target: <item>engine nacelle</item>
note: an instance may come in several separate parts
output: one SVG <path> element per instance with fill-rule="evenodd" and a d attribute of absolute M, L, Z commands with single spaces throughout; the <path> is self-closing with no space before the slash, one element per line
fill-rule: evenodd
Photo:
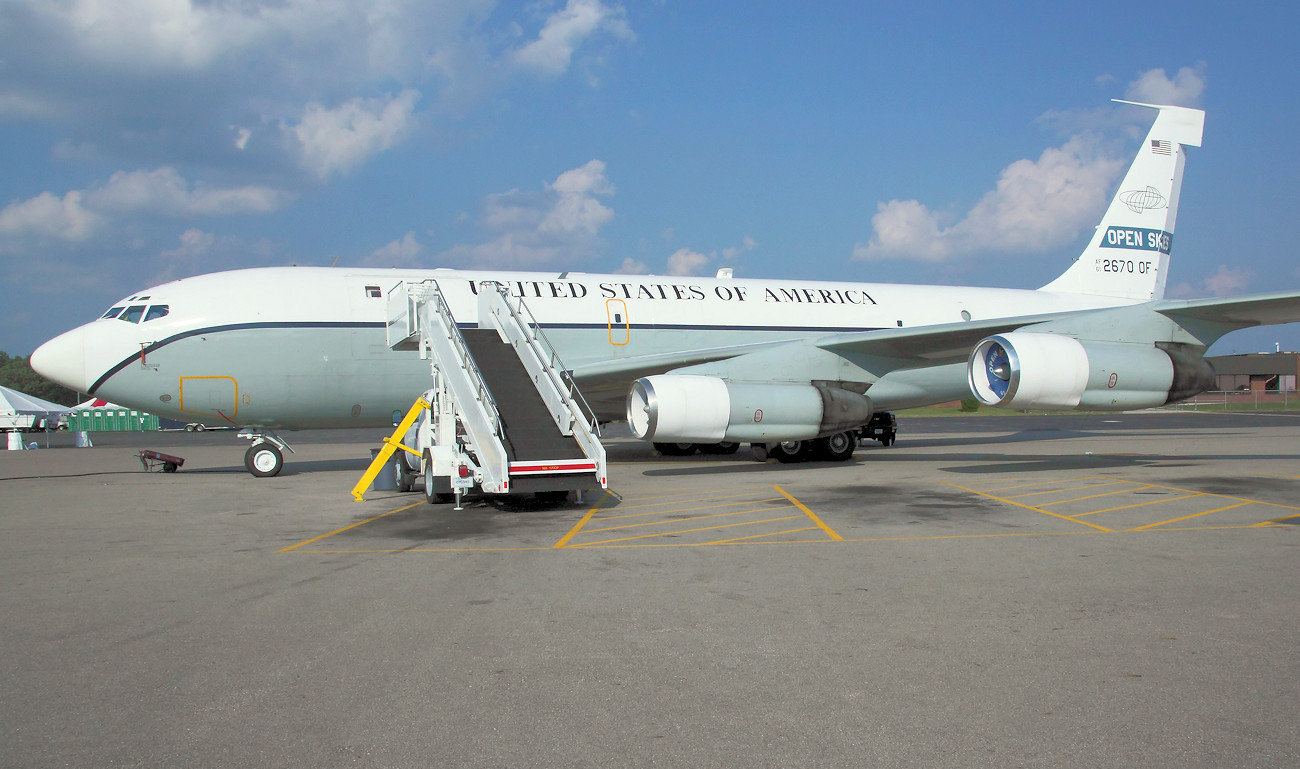
<path fill-rule="evenodd" d="M 967 366 L 971 392 L 984 405 L 1021 409 L 1041 409 L 1122 410 L 1160 406 L 1214 387 L 1214 369 L 1199 355 L 1176 349 L 1167 350 L 1143 344 L 1084 342 L 1057 333 L 1013 332 L 985 338 L 974 347 Z"/>
<path fill-rule="evenodd" d="M 838 388 L 810 385 L 733 383 L 711 376 L 666 374 L 642 378 L 632 383 L 627 402 L 627 418 L 633 433 L 640 439 L 656 442 L 769 442 L 809 439 L 853 429 L 867 423 L 871 417 L 871 401 L 866 396 Z"/>

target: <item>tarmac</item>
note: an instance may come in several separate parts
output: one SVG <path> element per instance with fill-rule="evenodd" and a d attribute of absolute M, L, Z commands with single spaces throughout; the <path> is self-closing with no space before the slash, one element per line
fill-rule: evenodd
<path fill-rule="evenodd" d="M 360 504 L 349 495 L 382 431 L 323 431 L 286 434 L 295 450 L 280 477 L 255 480 L 242 469 L 244 442 L 229 432 L 94 434 L 95 449 L 71 448 L 72 436 L 52 435 L 49 449 L 0 453 L 0 766 L 729 767 L 1287 767 L 1300 765 L 1298 621 L 1300 607 L 1300 415 L 1159 413 L 1050 417 L 902 418 L 896 446 L 865 445 L 847 463 L 759 464 L 747 455 L 665 458 L 626 436 L 610 438 L 610 490 L 564 506 L 471 499 L 460 512 L 394 491 L 371 491 Z M 184 457 L 176 473 L 143 472 L 140 448 Z"/>

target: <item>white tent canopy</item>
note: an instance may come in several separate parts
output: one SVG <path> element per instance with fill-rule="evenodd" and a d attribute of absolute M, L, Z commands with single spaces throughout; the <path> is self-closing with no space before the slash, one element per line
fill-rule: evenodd
<path fill-rule="evenodd" d="M 68 408 L 0 385 L 0 428 L 22 428 L 34 426 L 39 419 L 55 419 L 68 412 Z"/>

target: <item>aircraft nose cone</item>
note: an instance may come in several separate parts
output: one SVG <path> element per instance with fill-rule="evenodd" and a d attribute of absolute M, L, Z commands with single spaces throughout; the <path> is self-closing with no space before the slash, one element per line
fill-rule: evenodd
<path fill-rule="evenodd" d="M 30 365 L 41 376 L 78 392 L 87 392 L 91 383 L 87 381 L 86 372 L 85 335 L 83 329 L 79 328 L 60 335 L 38 347 L 30 357 Z"/>

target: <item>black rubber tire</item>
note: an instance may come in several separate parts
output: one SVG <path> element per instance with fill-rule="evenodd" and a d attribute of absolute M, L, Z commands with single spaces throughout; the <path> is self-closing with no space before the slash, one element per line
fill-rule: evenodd
<path fill-rule="evenodd" d="M 856 434 L 852 432 L 843 432 L 817 439 L 813 442 L 814 446 L 814 453 L 818 458 L 830 461 L 846 461 L 852 457 L 857 444 Z"/>
<path fill-rule="evenodd" d="M 702 454 L 715 455 L 728 455 L 735 454 L 738 450 L 741 444 L 734 442 L 723 442 L 715 444 L 698 444 L 697 446 Z"/>
<path fill-rule="evenodd" d="M 770 455 L 782 463 L 796 463 L 805 461 L 810 457 L 812 441 L 785 441 L 774 445 L 770 450 Z"/>
<path fill-rule="evenodd" d="M 163 466 L 163 472 L 168 473 L 174 473 L 178 468 L 177 464 L 170 462 L 166 462 Z"/>
<path fill-rule="evenodd" d="M 245 455 L 245 466 L 249 473 L 256 477 L 273 477 L 279 474 L 283 468 L 284 464 L 282 453 L 273 443 L 263 442 L 250 446 Z"/>
<path fill-rule="evenodd" d="M 697 448 L 697 444 L 689 443 L 656 443 L 652 444 L 660 454 L 664 456 L 688 456 L 694 454 Z"/>

